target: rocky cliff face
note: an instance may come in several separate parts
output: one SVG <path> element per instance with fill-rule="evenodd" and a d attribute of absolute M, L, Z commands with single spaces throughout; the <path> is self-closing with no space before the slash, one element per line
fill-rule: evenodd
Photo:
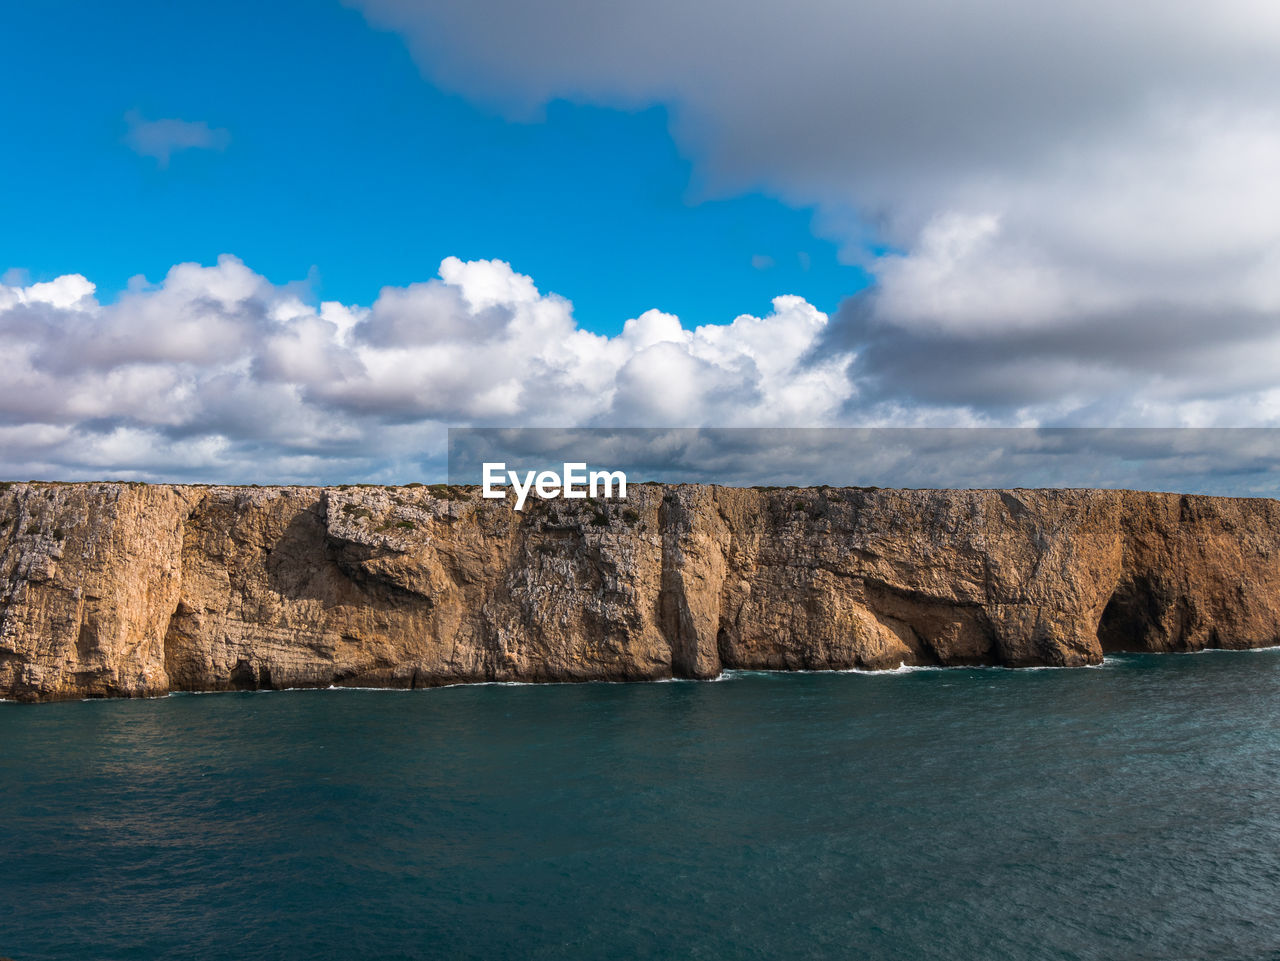
<path fill-rule="evenodd" d="M 724 668 L 881 669 L 907 664 L 1086 665 L 1108 652 L 1246 648 L 1280 643 L 1280 502 L 1116 491 L 909 491 L 823 488 L 767 490 L 632 484 L 627 501 L 535 501 L 518 514 L 507 503 L 449 488 L 246 488 L 91 484 L 10 484 L 0 492 L 0 696 L 23 699 L 155 695 L 170 691 L 345 685 L 411 687 L 491 680 L 560 681 L 713 677 Z"/>

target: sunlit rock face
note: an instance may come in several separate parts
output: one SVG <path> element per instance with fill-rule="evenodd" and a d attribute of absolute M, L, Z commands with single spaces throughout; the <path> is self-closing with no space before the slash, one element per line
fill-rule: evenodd
<path fill-rule="evenodd" d="M 722 669 L 891 669 L 903 665 L 1088 665 L 1114 650 L 1185 651 L 1211 647 L 1249 648 L 1280 643 L 1280 502 L 1119 491 L 908 491 L 847 488 L 743 489 L 686 485 L 630 484 L 626 500 L 531 500 L 521 513 L 474 490 L 439 487 L 262 488 L 31 483 L 0 490 L 0 696 L 29 700 L 93 696 L 154 696 L 177 690 L 224 690 L 342 685 L 412 687 L 483 681 L 642 680 L 715 677 Z"/>

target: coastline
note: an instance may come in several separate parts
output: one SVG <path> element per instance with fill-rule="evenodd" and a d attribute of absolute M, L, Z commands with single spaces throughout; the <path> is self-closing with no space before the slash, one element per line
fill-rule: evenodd
<path fill-rule="evenodd" d="M 671 677 L 645 681 L 586 680 L 582 681 L 482 681 L 445 684 L 430 688 L 381 687 L 338 685 L 319 687 L 262 688 L 250 690 L 177 690 L 159 694 L 128 697 L 90 697 L 37 701 L 25 701 L 0 697 L 0 704 L 38 704 L 97 703 L 109 701 L 154 701 L 191 696 L 349 692 L 407 694 L 424 694 L 483 687 L 520 688 L 553 688 L 557 687 L 662 685 L 667 684 L 713 684 L 757 677 L 837 676 L 894 677 L 923 673 L 995 672 L 1025 674 L 1040 672 L 1096 671 L 1119 667 L 1133 657 L 1151 657 L 1159 659 L 1172 655 L 1259 654 L 1280 652 L 1280 645 L 1251 648 L 1205 648 L 1193 651 L 1145 652 L 1130 652 L 1108 655 L 1099 663 L 1069 666 L 1046 665 L 1023 667 L 1010 667 L 1002 665 L 901 665 L 896 668 L 869 670 L 860 668 L 817 670 L 728 669 L 711 678 L 691 678 Z"/>

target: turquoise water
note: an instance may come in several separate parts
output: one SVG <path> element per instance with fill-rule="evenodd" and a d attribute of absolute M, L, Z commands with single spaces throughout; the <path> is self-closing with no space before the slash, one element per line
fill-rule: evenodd
<path fill-rule="evenodd" d="M 335 691 L 228 694 L 0 707 L 0 954 L 19 959 L 687 958 L 1244 959 L 1280 957 L 1280 651 L 1116 658 L 1097 670 L 933 670 L 880 675 L 738 674 L 714 683 L 465 687 L 415 692 Z"/>

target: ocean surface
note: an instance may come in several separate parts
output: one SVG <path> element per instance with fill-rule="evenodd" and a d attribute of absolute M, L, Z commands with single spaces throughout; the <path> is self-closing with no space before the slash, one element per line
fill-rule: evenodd
<path fill-rule="evenodd" d="M 172 696 L 164 699 L 0 706 L 0 954 L 21 961 L 41 959 L 687 959 L 1255 959 L 1280 957 L 1280 650 L 1113 658 L 1096 670 L 909 670 L 890 674 L 731 674 L 717 682 L 462 687 L 423 691 L 312 691 Z"/>

